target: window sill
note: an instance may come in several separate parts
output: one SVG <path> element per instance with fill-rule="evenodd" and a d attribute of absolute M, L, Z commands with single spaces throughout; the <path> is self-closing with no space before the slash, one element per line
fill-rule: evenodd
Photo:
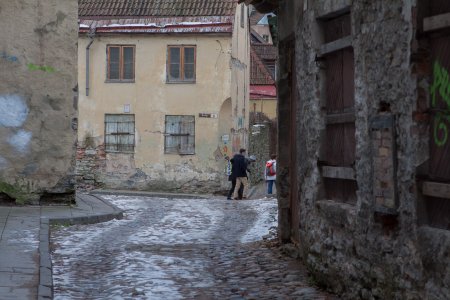
<path fill-rule="evenodd" d="M 135 83 L 135 80 L 105 80 L 105 83 Z"/>
<path fill-rule="evenodd" d="M 163 154 L 168 155 L 177 155 L 182 156 L 195 155 L 195 153 L 178 153 L 166 152 Z"/>
<path fill-rule="evenodd" d="M 166 84 L 194 84 L 197 82 L 195 81 L 170 81 L 166 80 Z"/>
<path fill-rule="evenodd" d="M 105 151 L 105 153 L 110 154 L 135 154 L 135 152 L 133 151 L 114 151 L 109 150 Z"/>

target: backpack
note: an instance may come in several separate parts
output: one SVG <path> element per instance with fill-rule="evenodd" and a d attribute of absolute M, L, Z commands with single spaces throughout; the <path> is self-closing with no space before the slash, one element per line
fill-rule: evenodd
<path fill-rule="evenodd" d="M 274 165 L 273 161 L 270 161 L 266 163 L 266 176 L 275 176 L 276 174 L 276 173 L 274 169 Z"/>

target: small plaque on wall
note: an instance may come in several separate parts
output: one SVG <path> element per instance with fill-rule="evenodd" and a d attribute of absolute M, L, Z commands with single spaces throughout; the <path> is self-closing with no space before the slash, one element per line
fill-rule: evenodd
<path fill-rule="evenodd" d="M 199 113 L 199 117 L 204 118 L 218 118 L 218 115 L 215 113 Z"/>
<path fill-rule="evenodd" d="M 124 113 L 130 113 L 130 104 L 124 104 Z"/>

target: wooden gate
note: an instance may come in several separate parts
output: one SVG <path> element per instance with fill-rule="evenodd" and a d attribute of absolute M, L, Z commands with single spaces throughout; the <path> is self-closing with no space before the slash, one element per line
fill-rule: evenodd
<path fill-rule="evenodd" d="M 322 174 L 326 196 L 327 199 L 335 200 L 348 203 L 355 203 L 357 185 L 354 176 L 354 168 L 356 143 L 355 134 L 354 85 L 354 56 L 352 47 L 343 47 L 343 48 L 326 54 L 322 59 L 325 61 L 326 93 L 326 100 L 324 104 L 327 113 L 326 122 L 326 129 L 323 136 L 320 163 L 322 166 Z M 351 35 L 351 25 L 350 14 L 344 14 L 344 15 L 324 21 L 325 43 L 335 42 L 339 40 L 343 41 Z"/>
<path fill-rule="evenodd" d="M 430 85 L 430 124 L 429 140 L 430 154 L 428 174 L 428 181 L 423 182 L 422 189 L 423 193 L 426 197 L 427 223 L 432 226 L 444 229 L 450 229 L 450 76 L 450 28 L 447 22 L 441 21 L 450 19 L 450 1 L 446 0 L 431 0 L 429 4 L 427 17 L 424 20 L 423 28 L 429 39 L 432 69 L 432 75 Z"/>

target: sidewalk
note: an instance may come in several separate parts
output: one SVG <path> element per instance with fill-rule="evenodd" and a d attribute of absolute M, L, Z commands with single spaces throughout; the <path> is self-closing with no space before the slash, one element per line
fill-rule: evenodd
<path fill-rule="evenodd" d="M 122 211 L 96 196 L 83 194 L 76 194 L 76 206 L 37 206 L 13 207 L 0 206 L 0 300 L 13 299 L 21 300 L 30 299 L 52 299 L 52 273 L 49 246 L 49 225 L 67 225 L 96 223 L 122 217 Z"/>

